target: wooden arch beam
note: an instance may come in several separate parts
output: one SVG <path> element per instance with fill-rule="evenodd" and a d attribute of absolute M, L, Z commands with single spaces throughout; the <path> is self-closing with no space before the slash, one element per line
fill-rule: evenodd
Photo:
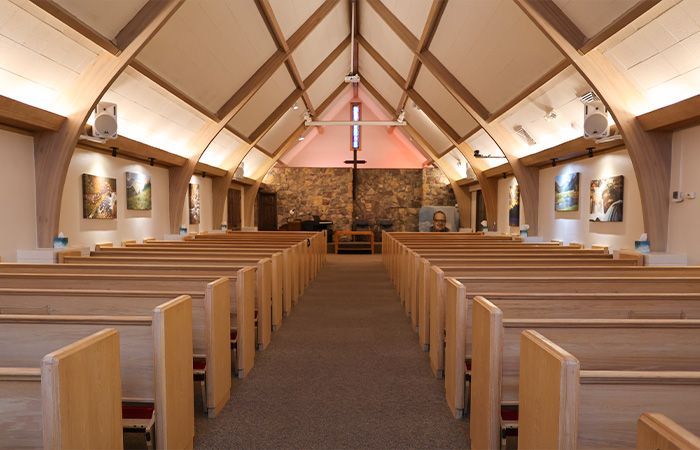
<path fill-rule="evenodd" d="M 206 124 L 190 142 L 188 146 L 193 152 L 187 163 L 182 166 L 170 170 L 169 178 L 170 196 L 169 200 L 170 212 L 170 229 L 174 234 L 180 228 L 183 210 L 183 204 L 195 166 L 210 144 L 228 123 L 243 107 L 286 60 L 301 43 L 323 20 L 341 0 L 325 0 L 286 42 L 286 51 L 278 49 L 243 85 L 217 112 L 218 121 L 212 121 Z M 250 142 L 248 151 L 255 146 L 258 142 Z"/>
<path fill-rule="evenodd" d="M 396 16 L 379 0 L 366 0 L 369 4 L 382 19 L 392 30 L 408 47 L 414 54 L 422 65 L 434 75 L 437 79 L 491 137 L 499 147 L 511 165 L 520 188 L 525 218 L 530 227 L 530 231 L 534 236 L 538 233 L 539 174 L 537 169 L 527 167 L 520 163 L 517 151 L 521 147 L 512 135 L 498 123 L 489 121 L 490 115 L 488 111 L 464 85 L 426 48 L 421 48 L 420 42 Z M 492 189 L 485 183 L 482 188 L 484 194 Z M 490 217 L 489 226 L 495 226 Z M 470 157 L 463 151 L 464 157 Z"/>
<path fill-rule="evenodd" d="M 69 106 L 69 112 L 59 131 L 45 131 L 36 136 L 34 142 L 37 222 L 37 243 L 39 247 L 51 247 L 54 236 L 58 233 L 62 196 L 69 165 L 80 136 L 91 113 L 97 103 L 112 84 L 138 53 L 177 10 L 182 4 L 184 0 L 157 1 L 157 9 L 151 10 L 148 16 L 150 20 L 141 22 L 141 28 L 130 27 L 128 45 L 117 55 L 105 51 L 98 56 L 93 64 L 80 75 L 71 88 L 63 92 L 59 101 Z"/>
<path fill-rule="evenodd" d="M 581 75 L 597 93 L 609 110 L 626 145 L 634 168 L 640 192 L 644 225 L 654 251 L 664 251 L 667 245 L 671 159 L 671 134 L 666 132 L 646 132 L 636 117 L 635 110 L 647 103 L 645 98 L 619 70 L 598 50 L 591 50 L 583 56 L 578 50 L 557 27 L 549 21 L 540 8 L 532 6 L 545 0 L 514 0 L 530 19 L 571 62 Z"/>

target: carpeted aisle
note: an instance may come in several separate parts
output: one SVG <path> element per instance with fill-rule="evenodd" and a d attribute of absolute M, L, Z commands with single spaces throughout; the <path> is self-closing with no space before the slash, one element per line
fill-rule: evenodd
<path fill-rule="evenodd" d="M 231 401 L 216 419 L 197 418 L 195 448 L 213 448 L 467 448 L 467 422 L 452 418 L 445 401 L 442 380 L 436 380 L 431 373 L 427 356 L 420 349 L 379 256 L 361 255 L 328 255 L 328 262 L 280 329 L 274 334 L 272 343 L 266 351 L 258 353 L 254 368 L 246 380 L 234 380 Z"/>

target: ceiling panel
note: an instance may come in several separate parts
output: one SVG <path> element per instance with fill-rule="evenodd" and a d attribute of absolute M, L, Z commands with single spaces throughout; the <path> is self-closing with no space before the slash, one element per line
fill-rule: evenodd
<path fill-rule="evenodd" d="M 517 156 L 523 156 L 549 148 L 579 137 L 583 135 L 583 122 L 584 106 L 579 99 L 581 95 L 591 90 L 589 85 L 573 67 L 569 67 L 521 102 L 498 121 L 511 133 L 516 126 L 523 126 L 536 142 L 533 146 L 525 146 Z M 557 118 L 545 118 L 545 114 L 553 110 Z M 514 134 L 517 140 L 521 142 L 520 138 Z"/>
<path fill-rule="evenodd" d="M 53 0 L 59 5 L 83 22 L 110 40 L 114 39 L 121 30 L 139 11 L 149 0 L 102 0 L 96 1 L 74 0 Z"/>
<path fill-rule="evenodd" d="M 302 79 L 307 77 L 323 60 L 327 56 L 349 35 L 350 30 L 347 1 L 343 1 L 338 3 L 328 16 L 319 24 L 299 46 L 293 53 L 293 57 Z M 349 57 L 347 63 L 349 68 Z"/>
<path fill-rule="evenodd" d="M 502 157 L 504 156 L 500 148 L 491 137 L 482 129 L 466 140 L 473 150 L 479 150 L 482 155 L 488 155 Z M 495 158 L 487 158 L 480 160 L 485 162 L 484 164 L 489 168 L 497 166 L 506 163 L 507 159 Z"/>
<path fill-rule="evenodd" d="M 270 130 L 260 141 L 258 147 L 269 155 L 273 155 L 274 153 L 284 142 L 291 134 L 296 129 L 304 122 L 304 109 L 300 106 L 297 110 L 291 109 L 286 112 L 282 117 Z"/>
<path fill-rule="evenodd" d="M 349 68 L 348 64 L 350 53 L 350 47 L 348 47 L 323 73 L 310 87 L 307 87 L 307 92 L 314 107 L 318 107 L 343 81 L 344 77 L 347 73 Z"/>
<path fill-rule="evenodd" d="M 453 148 L 439 159 L 442 164 L 448 167 L 449 175 L 452 179 L 459 180 L 467 177 L 468 169 L 468 163 L 466 159 L 458 149 Z"/>
<path fill-rule="evenodd" d="M 271 6 L 276 19 L 286 39 L 288 39 L 313 13 L 319 7 L 323 4 L 324 0 L 268 0 Z"/>
<path fill-rule="evenodd" d="M 415 83 L 414 88 L 460 136 L 465 136 L 479 125 L 449 92 L 428 70 L 423 67 L 420 71 Z"/>
<path fill-rule="evenodd" d="M 208 147 L 200 159 L 200 162 L 217 167 L 223 168 L 228 170 L 233 167 L 226 167 L 231 160 L 237 160 L 242 158 L 244 153 L 247 149 L 247 144 L 239 139 L 230 131 L 223 129 L 212 142 Z"/>
<path fill-rule="evenodd" d="M 452 146 L 451 142 L 429 118 L 411 102 L 409 101 L 406 108 L 406 120 L 428 143 L 439 156 L 447 152 Z"/>
<path fill-rule="evenodd" d="M 590 38 L 594 36 L 614 22 L 627 11 L 640 1 L 638 0 L 553 0 L 555 4 L 559 7 L 586 36 Z M 601 14 L 594 14 L 595 10 Z"/>
<path fill-rule="evenodd" d="M 81 73 L 85 71 L 96 59 L 97 53 L 73 40 L 70 33 L 65 32 L 44 14 L 37 17 L 28 11 L 4 0 L 0 5 L 0 94 L 55 113 L 66 115 L 70 112 L 70 104 L 57 103 L 61 94 L 71 87 Z M 29 4 L 29 11 L 35 10 Z M 46 18 L 49 22 L 41 19 Z"/>
<path fill-rule="evenodd" d="M 139 61 L 212 111 L 217 111 L 256 71 L 276 51 L 276 47 L 254 2 L 233 0 L 199 0 L 185 2 L 138 56 Z"/>
<path fill-rule="evenodd" d="M 415 37 L 420 38 L 422 34 L 427 18 L 431 8 L 431 0 L 382 0 L 386 7 L 410 30 Z"/>
<path fill-rule="evenodd" d="M 378 53 L 382 55 L 397 72 L 406 80 L 413 60 L 413 53 L 389 27 L 385 23 L 381 18 L 367 2 L 361 2 L 359 10 L 360 14 L 360 21 L 359 25 L 360 33 Z M 360 71 L 365 70 L 362 66 L 362 60 L 360 57 Z"/>
<path fill-rule="evenodd" d="M 118 78 L 101 100 L 117 103 L 118 107 L 119 134 L 127 137 L 182 156 L 188 157 L 198 149 L 189 148 L 189 143 L 206 123 L 207 119 L 190 107 L 133 69 L 127 68 Z M 94 120 L 91 116 L 89 124 Z"/>
<path fill-rule="evenodd" d="M 229 123 L 236 130 L 245 136 L 249 136 L 296 88 L 285 66 L 282 65 L 234 117 Z"/>
<path fill-rule="evenodd" d="M 512 0 L 474 0 L 449 2 L 433 39 L 430 50 L 451 73 L 491 112 L 498 110 L 564 60 L 562 55 L 519 8 Z"/>
<path fill-rule="evenodd" d="M 400 100 L 403 91 L 374 59 L 360 45 L 359 50 L 359 65 L 361 75 L 367 79 L 367 82 L 379 92 L 381 93 L 385 100 L 396 107 Z"/>
<path fill-rule="evenodd" d="M 256 148 L 253 148 L 245 157 L 243 161 L 244 167 L 244 176 L 246 177 L 255 178 L 263 176 L 260 172 L 265 164 L 271 159 L 263 152 Z"/>
<path fill-rule="evenodd" d="M 618 43 L 609 47 L 604 53 L 638 88 L 644 95 L 649 103 L 645 106 L 641 106 L 634 113 L 638 115 L 682 100 L 700 93 L 700 51 L 700 0 L 684 0 L 649 22 L 629 33 L 627 37 Z"/>

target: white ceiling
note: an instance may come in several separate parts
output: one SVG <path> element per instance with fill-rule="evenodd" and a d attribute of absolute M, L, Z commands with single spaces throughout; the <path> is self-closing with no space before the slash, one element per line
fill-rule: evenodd
<path fill-rule="evenodd" d="M 306 78 L 350 33 L 350 29 L 348 15 L 348 9 L 346 1 L 340 1 L 331 12 L 309 35 L 299 46 L 293 54 L 293 58 L 297 66 L 302 79 Z"/>
<path fill-rule="evenodd" d="M 243 153 L 247 148 L 247 144 L 239 139 L 230 131 L 223 129 L 216 137 L 208 147 L 202 156 L 200 161 L 206 164 L 217 167 L 221 167 L 228 170 L 227 163 L 232 160 L 239 160 L 243 157 Z"/>
<path fill-rule="evenodd" d="M 407 122 L 421 135 L 438 155 L 444 154 L 452 145 L 450 141 L 430 119 L 426 116 L 424 112 L 416 107 L 410 99 L 407 103 L 405 110 Z"/>
<path fill-rule="evenodd" d="M 288 39 L 309 17 L 317 8 L 321 6 L 324 0 L 268 0 L 271 6 L 276 19 L 286 39 Z"/>
<path fill-rule="evenodd" d="M 360 20 L 359 25 L 360 33 L 374 49 L 378 51 L 403 78 L 406 79 L 413 60 L 413 53 L 385 23 L 369 4 L 366 1 L 360 0 L 359 16 Z"/>
<path fill-rule="evenodd" d="M 626 12 L 637 4 L 639 0 L 566 0 L 553 0 L 554 2 L 588 38 L 591 38 L 611 24 Z"/>
<path fill-rule="evenodd" d="M 349 69 L 350 46 L 336 58 L 336 59 L 321 75 L 310 87 L 307 87 L 307 93 L 314 107 L 317 108 L 343 81 Z"/>
<path fill-rule="evenodd" d="M 358 54 L 360 74 L 373 87 L 382 94 L 385 100 L 397 107 L 403 91 L 374 59 L 360 45 Z"/>
<path fill-rule="evenodd" d="M 107 38 L 113 40 L 121 30 L 139 11 L 149 0 L 102 0 L 96 1 L 74 0 L 53 0 L 59 5 L 83 22 L 90 24 L 90 26 Z"/>
<path fill-rule="evenodd" d="M 431 8 L 431 0 L 382 0 L 382 2 L 412 33 L 416 38 L 420 38 L 422 34 L 429 13 Z"/>

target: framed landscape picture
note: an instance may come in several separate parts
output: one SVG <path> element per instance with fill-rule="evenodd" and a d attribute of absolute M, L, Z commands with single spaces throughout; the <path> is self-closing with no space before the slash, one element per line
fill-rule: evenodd
<path fill-rule="evenodd" d="M 579 210 L 579 172 L 575 173 L 570 173 L 559 175 L 555 177 L 555 212 L 570 212 Z"/>
<path fill-rule="evenodd" d="M 623 222 L 624 177 L 621 175 L 608 178 L 591 180 L 590 191 L 590 221 L 601 222 Z"/>
<path fill-rule="evenodd" d="M 509 188 L 509 215 L 509 226 L 519 226 L 520 222 L 520 198 L 519 185 L 515 183 L 512 183 Z"/>
<path fill-rule="evenodd" d="M 88 219 L 117 219 L 117 197 L 116 184 L 117 180 L 113 178 L 104 177 L 87 174 L 82 174 L 83 196 L 83 218 Z"/>
<path fill-rule="evenodd" d="M 189 224 L 199 224 L 201 220 L 200 199 L 200 184 L 189 184 Z"/>
<path fill-rule="evenodd" d="M 128 210 L 150 211 L 152 209 L 151 200 L 151 180 L 150 176 L 142 173 L 126 172 L 126 183 L 127 205 Z"/>

